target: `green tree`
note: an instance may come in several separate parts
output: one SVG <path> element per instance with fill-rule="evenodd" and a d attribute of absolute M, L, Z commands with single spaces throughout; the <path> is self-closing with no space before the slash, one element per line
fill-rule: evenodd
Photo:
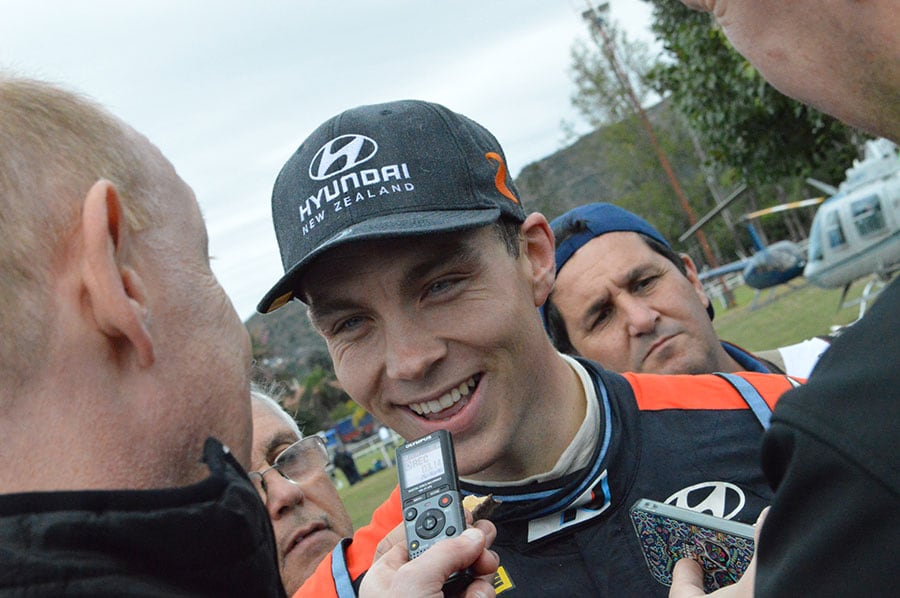
<path fill-rule="evenodd" d="M 642 106 L 655 90 L 665 100 L 647 111 L 656 133 L 696 217 L 704 213 L 740 183 L 747 183 L 749 188 L 734 207 L 742 212 L 815 195 L 802 181 L 809 176 L 837 184 L 857 153 L 862 134 L 775 91 L 732 47 L 710 16 L 669 0 L 646 0 L 654 5 L 653 29 L 667 51 L 658 63 L 650 59 L 643 44 L 630 42 L 614 23 L 604 19 L 602 28 L 614 43 L 619 72 L 610 66 L 609 46 L 594 27 L 592 42 L 576 41 L 572 48 L 573 104 L 590 124 L 603 128 L 603 144 L 595 155 L 602 156 L 603 166 L 577 175 L 575 182 L 541 195 L 539 209 L 568 208 L 564 194 L 575 192 L 575 203 L 600 200 L 612 201 L 647 217 L 681 251 L 687 251 L 700 265 L 707 261 L 695 241 L 674 242 L 690 224 L 669 189 L 636 118 L 622 81 L 625 76 Z M 727 212 L 703 228 L 716 259 L 721 262 L 745 255 L 750 240 L 744 226 L 735 226 L 737 218 Z M 808 224 L 800 221 L 805 215 L 791 214 L 755 223 L 764 237 L 801 239 Z M 523 169 L 524 188 L 540 189 L 540 179 L 551 173 L 545 168 Z"/>
<path fill-rule="evenodd" d="M 734 167 L 743 179 L 753 184 L 777 183 L 786 178 L 803 178 L 810 176 L 836 182 L 843 178 L 843 172 L 857 155 L 863 135 L 832 118 L 787 97 L 772 88 L 746 60 L 733 49 L 710 15 L 688 9 L 679 2 L 668 0 L 643 0 L 652 3 L 654 17 L 652 30 L 663 43 L 667 56 L 647 74 L 657 93 L 670 97 L 677 109 L 697 133 L 710 159 L 720 165 Z"/>
<path fill-rule="evenodd" d="M 654 66 L 646 44 L 628 39 L 615 22 L 596 12 L 588 21 L 591 42 L 576 41 L 571 49 L 573 79 L 576 87 L 571 101 L 584 119 L 596 128 L 604 128 L 604 169 L 583 178 L 580 185 L 585 201 L 611 201 L 646 217 L 668 238 L 675 239 L 692 223 L 680 195 L 675 190 L 676 183 L 695 218 L 714 206 L 693 146 L 693 141 L 683 119 L 664 103 L 646 111 L 642 109 L 652 94 L 647 75 Z M 721 222 L 715 222 L 703 234 L 713 237 L 711 259 L 722 260 L 724 252 L 730 255 L 732 242 L 729 234 L 720 235 Z M 707 255 L 693 239 L 679 249 L 690 253 L 699 264 L 707 263 Z M 674 176 L 668 176 L 662 160 L 670 165 Z M 726 242 L 723 249 L 718 241 L 718 236 Z"/>
<path fill-rule="evenodd" d="M 310 358 L 310 370 L 299 381 L 300 393 L 298 408 L 304 410 L 312 412 L 319 420 L 324 422 L 331 419 L 331 413 L 336 407 L 349 401 L 349 397 L 343 390 L 336 378 L 331 361 L 327 353 L 322 354 L 314 353 Z"/>

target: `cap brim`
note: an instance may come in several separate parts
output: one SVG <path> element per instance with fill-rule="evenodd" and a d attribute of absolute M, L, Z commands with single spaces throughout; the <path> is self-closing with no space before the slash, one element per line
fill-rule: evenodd
<path fill-rule="evenodd" d="M 257 306 L 257 312 L 265 314 L 276 310 L 295 298 L 294 291 L 305 268 L 316 258 L 331 249 L 351 242 L 386 238 L 419 236 L 431 233 L 449 232 L 468 229 L 491 224 L 499 220 L 501 212 L 497 206 L 478 210 L 471 209 L 455 211 L 451 210 L 399 213 L 372 218 L 342 230 L 336 235 L 322 243 L 290 268 L 264 296 Z"/>

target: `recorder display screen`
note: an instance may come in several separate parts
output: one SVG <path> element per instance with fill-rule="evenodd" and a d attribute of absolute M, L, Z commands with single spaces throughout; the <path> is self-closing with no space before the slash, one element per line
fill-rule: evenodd
<path fill-rule="evenodd" d="M 444 470 L 443 461 L 440 443 L 436 442 L 430 442 L 422 446 L 402 453 L 401 462 L 406 486 L 411 487 L 441 475 Z"/>

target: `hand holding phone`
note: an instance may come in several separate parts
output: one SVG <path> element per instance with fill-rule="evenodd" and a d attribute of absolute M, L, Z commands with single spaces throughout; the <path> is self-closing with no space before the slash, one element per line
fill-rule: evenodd
<path fill-rule="evenodd" d="M 672 570 L 677 560 L 687 557 L 697 561 L 704 570 L 704 591 L 709 592 L 736 582 L 743 574 L 752 559 L 754 551 L 754 531 L 751 525 L 728 520 L 646 499 L 640 499 L 630 508 L 630 515 L 648 566 L 653 577 L 662 584 L 672 586 Z"/>
<path fill-rule="evenodd" d="M 466 519 L 462 503 L 451 436 L 446 430 L 439 430 L 398 447 L 396 452 L 401 500 L 408 554 L 411 561 L 441 539 L 458 537 L 466 527 Z M 458 593 L 474 579 L 470 571 L 466 570 L 457 573 L 450 577 L 444 587 L 445 594 L 450 595 Z"/>

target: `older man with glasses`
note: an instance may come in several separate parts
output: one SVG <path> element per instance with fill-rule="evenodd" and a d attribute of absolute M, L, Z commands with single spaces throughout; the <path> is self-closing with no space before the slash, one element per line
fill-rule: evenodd
<path fill-rule="evenodd" d="M 254 385 L 251 390 L 253 422 L 253 442 L 249 476 L 265 504 L 275 533 L 280 571 L 285 589 L 289 596 L 296 591 L 324 558 L 343 538 L 353 536 L 352 522 L 326 470 L 328 455 L 322 439 L 314 435 L 303 438 L 296 423 L 265 391 Z"/>

